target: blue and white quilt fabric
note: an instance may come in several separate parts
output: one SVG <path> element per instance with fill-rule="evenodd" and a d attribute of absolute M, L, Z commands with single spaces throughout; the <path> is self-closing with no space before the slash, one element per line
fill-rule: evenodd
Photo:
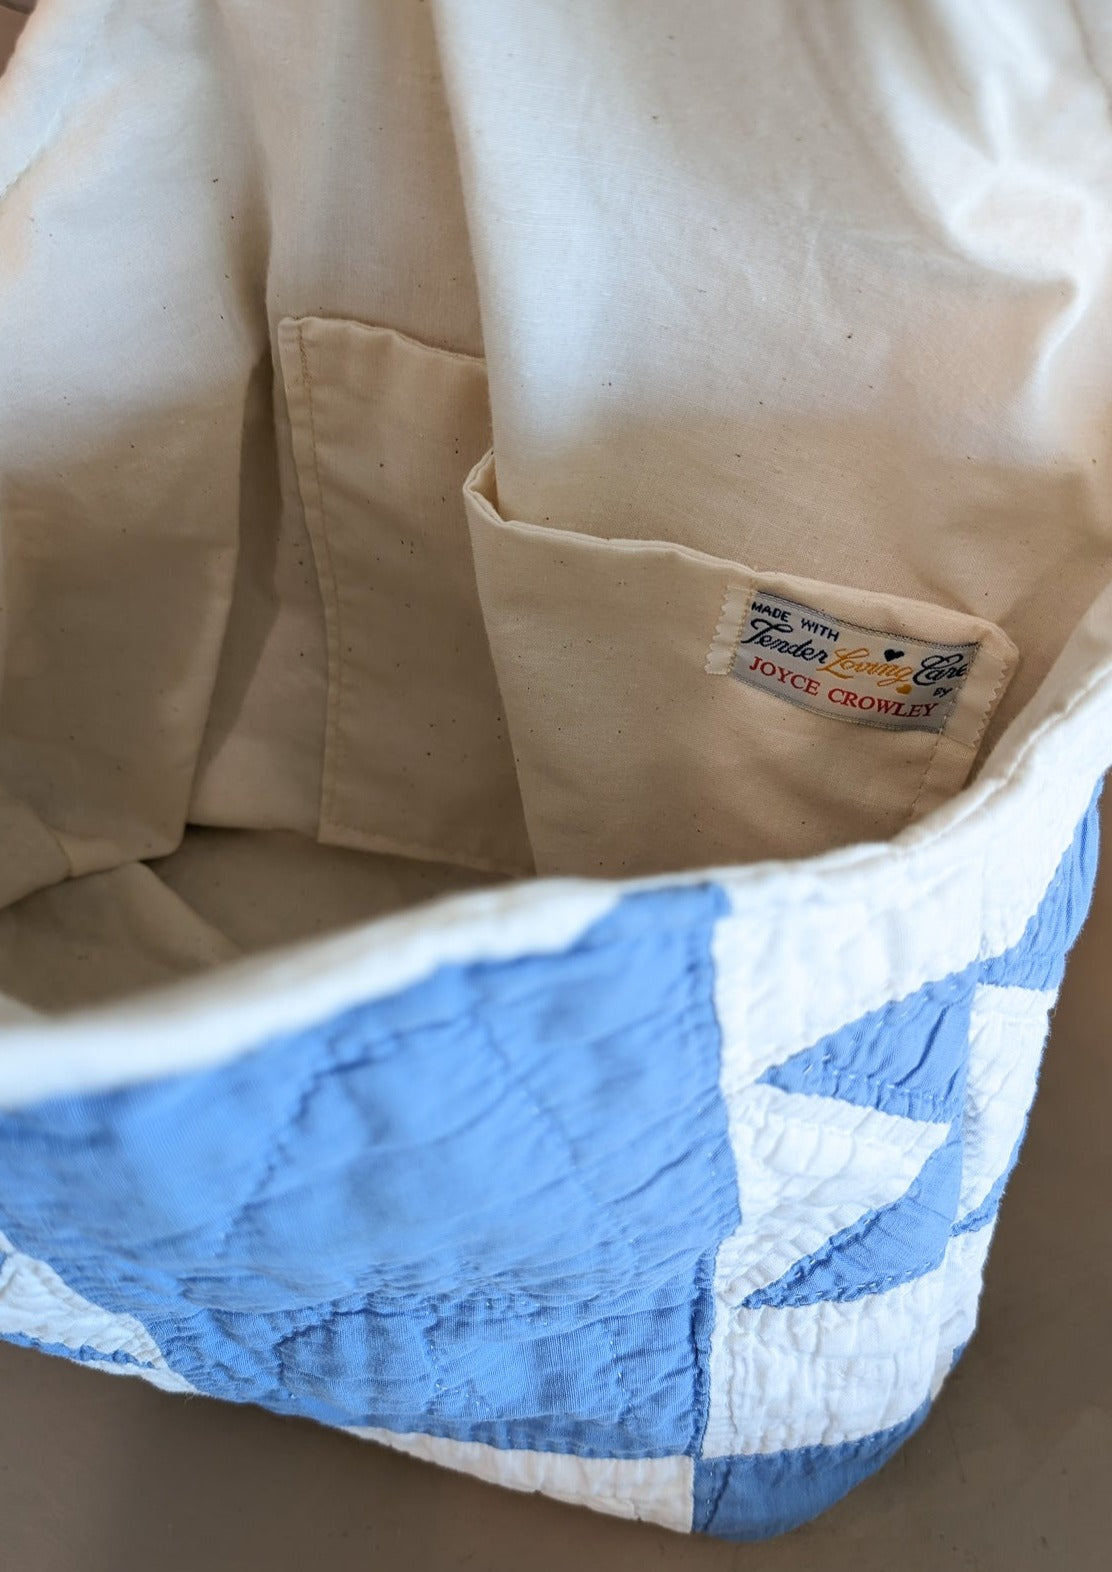
<path fill-rule="evenodd" d="M 498 1481 L 683 1529 L 749 1539 L 783 1531 L 819 1512 L 883 1462 L 919 1424 L 973 1330 L 983 1266 L 1006 1179 L 1017 1158 L 1064 958 L 1086 913 L 1096 860 L 1096 806 L 1023 836 L 1039 794 L 1022 792 L 1014 811 L 983 807 L 904 847 L 859 848 L 808 864 L 627 886 L 560 882 L 476 895 L 400 923 L 404 944 L 340 1006 L 159 1077 L 22 1099 L 0 1118 L 0 1335 L 162 1386 L 305 1416 Z M 436 932 L 413 960 L 413 924 L 422 921 Z"/>

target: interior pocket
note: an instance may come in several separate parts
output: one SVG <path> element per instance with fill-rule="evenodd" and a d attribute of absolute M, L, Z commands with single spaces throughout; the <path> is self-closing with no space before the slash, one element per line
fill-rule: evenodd
<path fill-rule="evenodd" d="M 490 441 L 485 365 L 475 358 L 421 344 L 392 330 L 340 320 L 305 318 L 283 320 L 278 337 L 301 495 L 324 601 L 328 654 L 328 705 L 319 826 L 321 841 L 509 872 L 533 869 L 513 763 L 477 592 L 461 487 L 469 467 Z"/>
<path fill-rule="evenodd" d="M 816 853 L 857 840 L 889 837 L 962 786 L 988 720 L 1014 665 L 1016 651 L 1002 631 L 979 619 L 938 607 L 748 568 L 670 543 L 608 539 L 503 519 L 498 512 L 493 457 L 488 454 L 468 477 L 465 489 L 480 597 L 510 728 L 531 844 L 539 872 L 631 874 Z"/>

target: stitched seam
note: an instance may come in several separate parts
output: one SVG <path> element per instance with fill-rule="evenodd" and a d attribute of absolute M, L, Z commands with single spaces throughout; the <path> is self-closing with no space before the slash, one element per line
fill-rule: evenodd
<path fill-rule="evenodd" d="M 346 824 L 337 824 L 332 828 L 343 833 L 344 839 L 332 842 L 340 845 L 404 856 L 412 856 L 450 863 L 484 872 L 493 872 L 524 878 L 531 877 L 534 871 L 531 867 L 473 855 L 466 850 L 441 848 L 418 841 L 408 841 L 386 834 L 359 831 Z"/>
<path fill-rule="evenodd" d="M 686 1453 L 695 1459 L 700 1456 L 710 1417 L 712 1390 L 711 1357 L 714 1346 L 714 1332 L 716 1317 L 716 1301 L 714 1291 L 715 1268 L 721 1244 L 721 1240 L 714 1247 L 704 1252 L 697 1262 L 693 1285 L 694 1289 L 690 1333 L 693 1356 L 693 1429 Z M 700 1317 L 704 1320 L 700 1334 Z"/>
<path fill-rule="evenodd" d="M 448 1384 L 445 1378 L 446 1373 L 442 1364 L 441 1356 L 436 1344 L 436 1333 L 440 1318 L 436 1313 L 432 1312 L 422 1339 L 428 1358 L 433 1384 L 431 1399 L 431 1409 L 434 1415 L 439 1412 L 441 1405 L 441 1394 Z"/>
<path fill-rule="evenodd" d="M 793 1299 L 788 1305 L 769 1301 L 747 1307 L 743 1304 L 734 1314 L 739 1318 L 744 1313 L 790 1309 L 826 1303 L 851 1303 L 861 1298 L 907 1284 L 927 1276 L 940 1267 L 944 1254 L 945 1247 L 935 1260 L 928 1259 L 925 1263 L 877 1277 L 864 1283 L 819 1293 L 810 1298 Z M 774 1285 L 784 1294 L 807 1283 L 811 1268 L 828 1266 L 837 1252 L 831 1249 L 817 1256 L 809 1263 L 808 1271 L 788 1272 L 774 1284 L 756 1291 L 752 1297 L 766 1295 Z M 862 1235 L 859 1231 L 844 1243 L 860 1243 Z"/>
<path fill-rule="evenodd" d="M 929 752 L 920 782 L 906 820 L 907 825 L 914 821 L 919 804 L 925 790 L 935 762 L 939 747 L 944 735 L 944 730 L 939 730 L 936 734 L 934 744 Z"/>
<path fill-rule="evenodd" d="M 996 683 L 983 709 L 981 724 L 970 746 L 976 751 L 979 747 L 982 740 L 990 718 L 994 711 L 998 699 L 1005 682 L 1008 666 L 1006 661 L 1001 661 Z"/>
<path fill-rule="evenodd" d="M 590 1202 L 609 1219 L 616 1235 L 629 1252 L 631 1277 L 635 1280 L 639 1264 L 637 1252 L 627 1229 L 612 1202 L 604 1203 L 589 1184 L 577 1159 L 572 1142 L 553 1112 L 540 1101 L 517 1071 L 492 1034 L 485 1019 L 482 1023 L 484 1041 L 500 1063 L 507 1080 L 526 1097 L 539 1121 L 554 1132 L 567 1154 L 571 1168 L 581 1189 Z M 690 1015 L 694 1005 L 701 1009 L 710 1001 L 712 1018 L 718 1023 L 713 1001 L 713 990 L 708 987 L 707 968 L 700 945 L 695 937 L 688 937 L 685 950 L 688 991 L 684 1009 L 677 1017 L 677 1028 L 686 1040 L 690 1040 Z M 621 1392 L 622 1406 L 614 1421 L 616 1427 L 628 1425 L 635 1395 L 627 1384 L 611 1331 L 609 1315 L 603 1315 L 602 1325 L 610 1350 L 611 1363 Z M 714 1247 L 715 1258 L 719 1246 Z"/>
<path fill-rule="evenodd" d="M 630 1278 L 636 1278 L 638 1263 L 636 1251 L 625 1227 L 611 1203 L 604 1203 L 588 1183 L 569 1137 L 552 1111 L 542 1103 L 517 1071 L 490 1031 L 488 1023 L 484 1020 L 482 1024 L 484 1040 L 490 1052 L 499 1063 L 507 1082 L 521 1094 L 533 1111 L 536 1122 L 555 1136 L 566 1155 L 570 1171 L 591 1206 L 609 1219 L 616 1235 L 628 1251 Z M 625 1382 L 607 1316 L 600 1317 L 610 1351 L 610 1359 L 621 1394 L 621 1409 L 614 1422 L 619 1426 L 627 1422 L 632 1405 L 632 1393 Z"/>
<path fill-rule="evenodd" d="M 285 1143 L 323 1082 L 337 1068 L 334 1060 L 335 1044 L 331 1041 L 327 1044 L 328 1062 L 310 1064 L 307 1075 L 292 1104 L 268 1143 L 269 1151 L 261 1171 L 244 1198 L 231 1214 L 213 1248 L 213 1262 L 219 1260 L 226 1248 L 231 1237 L 260 1199 L 267 1186 L 278 1170 L 284 1156 Z"/>
<path fill-rule="evenodd" d="M 486 361 L 484 356 L 453 348 L 436 342 L 415 337 L 380 321 L 370 321 L 346 315 L 325 315 L 318 313 L 297 318 L 299 322 L 318 323 L 331 327 L 351 328 L 364 335 L 387 335 L 432 357 L 448 359 L 485 370 Z"/>
<path fill-rule="evenodd" d="M 508 1083 L 521 1093 L 531 1108 L 537 1123 L 554 1135 L 565 1153 L 570 1169 L 586 1198 L 595 1209 L 609 1218 L 615 1232 L 629 1253 L 628 1267 L 634 1273 L 639 1265 L 636 1251 L 624 1225 L 614 1211 L 612 1203 L 605 1202 L 596 1194 L 587 1180 L 570 1139 L 556 1115 L 537 1097 L 493 1036 L 487 1021 L 476 1016 L 476 1024 L 481 1025 L 484 1042 L 501 1067 Z"/>
<path fill-rule="evenodd" d="M 332 1328 L 337 1321 L 352 1317 L 365 1324 L 368 1314 L 373 1317 L 381 1316 L 374 1303 L 375 1295 L 368 1295 L 364 1304 L 350 1309 L 336 1309 L 334 1302 L 313 1307 L 317 1313 L 308 1321 L 279 1340 L 277 1348 L 292 1346 L 307 1332 Z M 435 1341 L 436 1325 L 431 1321 L 422 1340 L 433 1382 L 433 1402 L 425 1411 L 425 1418 L 450 1424 L 462 1422 L 464 1416 L 455 1417 L 444 1414 L 439 1403 L 439 1393 L 454 1384 L 447 1379 L 447 1373 Z M 493 1424 L 499 1423 L 500 1417 L 487 1397 L 477 1386 L 473 1376 L 468 1375 L 462 1385 L 475 1405 L 486 1411 L 476 1422 L 488 1420 Z M 431 1317 L 438 1317 L 438 1302 L 426 1301 L 421 1306 Z"/>
<path fill-rule="evenodd" d="M 840 1068 L 832 1055 L 826 1055 L 816 1064 L 804 1066 L 800 1073 L 805 1076 L 820 1074 L 827 1085 L 852 1087 L 886 1093 L 890 1098 L 902 1100 L 908 1105 L 944 1114 L 950 1104 L 954 1102 L 956 1093 L 948 1097 L 931 1091 L 904 1087 L 872 1076 L 867 1073 Z M 791 1088 L 794 1092 L 804 1095 L 829 1095 L 809 1088 Z M 824 1067 L 834 1066 L 827 1075 L 822 1075 Z M 773 1081 L 764 1081 L 763 1084 L 778 1085 Z"/>
<path fill-rule="evenodd" d="M 726 1124 L 726 1143 L 732 1175 L 735 1210 L 726 1231 L 697 1261 L 694 1282 L 695 1291 L 690 1330 L 693 1364 L 692 1402 L 694 1423 L 689 1449 L 693 1460 L 701 1456 L 714 1404 L 714 1384 L 712 1366 L 715 1351 L 718 1304 L 715 1288 L 718 1259 L 726 1240 L 734 1236 L 743 1223 L 741 1188 L 743 1182 L 729 1132 L 730 1109 L 722 1078 L 725 1032 L 719 1010 L 717 992 L 717 968 L 713 951 L 714 934 L 722 917 L 717 917 L 712 923 L 706 947 L 692 948 L 692 963 L 702 999 L 716 1035 L 716 1092 Z M 705 1316 L 702 1344 L 697 1329 L 697 1317 Z M 727 1376 L 727 1391 L 732 1383 L 732 1367 Z"/>
<path fill-rule="evenodd" d="M 332 555 L 321 479 L 313 393 L 313 382 L 302 324 L 298 322 L 297 333 L 299 357 L 308 421 L 313 474 L 320 525 L 320 534 L 334 622 L 334 653 L 331 660 L 333 669 L 328 700 L 320 815 L 322 824 L 332 820 L 334 798 L 342 748 L 342 737 L 339 726 L 343 700 L 344 674 L 342 612 L 338 585 Z"/>
<path fill-rule="evenodd" d="M 730 1479 L 730 1459 L 714 1459 L 720 1471 L 720 1476 L 713 1497 L 707 1504 L 697 1527 L 699 1532 L 707 1532 L 712 1528 Z"/>
<path fill-rule="evenodd" d="M 756 594 L 756 585 L 751 585 L 748 591 L 732 640 L 727 668 L 721 675 L 731 675 L 733 665 L 736 660 L 742 633 Z M 710 658 L 720 640 L 724 638 L 727 625 L 727 612 L 735 587 L 734 581 L 728 580 L 721 599 L 719 616 L 711 643 L 707 652 L 706 661 Z"/>

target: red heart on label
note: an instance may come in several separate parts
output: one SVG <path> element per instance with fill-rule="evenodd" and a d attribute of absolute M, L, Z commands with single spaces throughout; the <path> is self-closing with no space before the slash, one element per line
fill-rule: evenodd
<path fill-rule="evenodd" d="M 905 653 L 902 649 L 886 649 L 884 652 L 885 659 L 890 662 L 895 660 Z"/>

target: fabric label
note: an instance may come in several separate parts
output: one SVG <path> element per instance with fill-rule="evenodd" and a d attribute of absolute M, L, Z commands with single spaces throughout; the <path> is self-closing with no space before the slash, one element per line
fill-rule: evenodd
<path fill-rule="evenodd" d="M 980 647 L 977 642 L 953 644 L 927 642 L 864 627 L 832 616 L 823 610 L 756 589 L 738 631 L 729 673 L 735 678 L 802 707 L 843 720 L 896 730 L 943 731 Z"/>

